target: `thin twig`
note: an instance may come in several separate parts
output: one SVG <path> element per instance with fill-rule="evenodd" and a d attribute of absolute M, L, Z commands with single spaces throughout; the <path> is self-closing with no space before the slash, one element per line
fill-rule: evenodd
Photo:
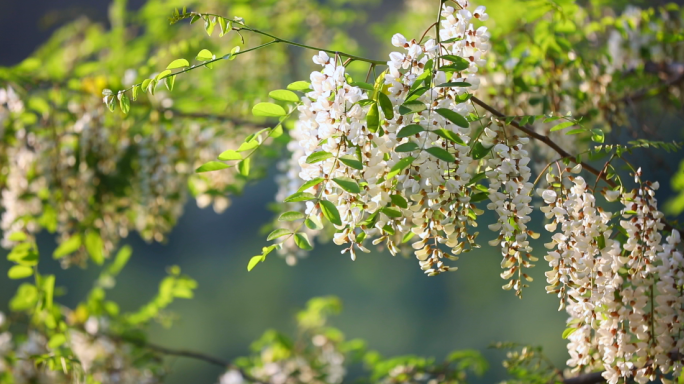
<path fill-rule="evenodd" d="M 174 349 L 161 346 L 155 344 L 140 340 L 124 338 L 119 336 L 108 335 L 110 338 L 131 344 L 141 348 L 145 348 L 165 355 L 183 357 L 198 360 L 230 370 L 238 371 L 242 376 L 245 379 L 256 384 L 265 384 L 264 382 L 252 376 L 229 361 L 224 360 L 204 353 L 193 351 L 178 349 Z"/>
<path fill-rule="evenodd" d="M 600 171 L 585 162 L 578 162 L 576 158 L 563 149 L 546 135 L 538 134 L 530 125 L 522 125 L 516 120 L 511 120 L 510 125 L 525 133 L 529 136 L 544 143 L 558 153 L 562 158 L 566 158 L 575 163 L 582 165 L 582 168 L 597 176 L 600 176 Z M 495 116 L 502 119 L 506 117 L 503 113 L 474 96 L 472 96 L 471 100 Z M 601 178 L 609 185 L 612 187 L 616 187 L 617 185 L 614 181 L 610 180 L 605 177 Z"/>

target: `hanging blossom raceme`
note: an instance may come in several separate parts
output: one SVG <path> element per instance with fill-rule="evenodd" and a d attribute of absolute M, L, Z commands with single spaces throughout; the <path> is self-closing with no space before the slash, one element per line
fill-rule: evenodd
<path fill-rule="evenodd" d="M 684 308 L 681 289 L 684 276 L 682 253 L 676 248 L 680 245 L 680 235 L 675 229 L 662 245 L 663 215 L 658 209 L 655 194 L 659 184 L 641 181 L 641 169 L 634 172 L 638 188 L 629 192 L 605 191 L 604 195 L 609 202 L 620 200 L 624 207 L 619 214 L 623 220 L 613 224 L 614 215 L 597 206 L 594 193 L 581 176 L 573 177 L 570 172 L 579 172 L 578 167 L 562 171 L 561 176 L 547 174 L 548 188 L 536 190 L 547 205 L 541 209 L 551 221 L 545 228 L 554 233 L 560 224 L 561 231 L 554 234 L 547 248 L 551 249 L 545 258 L 553 270 L 546 272 L 549 293 L 557 294 L 569 314 L 568 365 L 576 371 L 603 369 L 605 379 L 611 384 L 630 378 L 639 383 L 646 383 L 674 371 L 676 377 L 681 370 L 681 363 L 677 356 L 682 353 L 681 324 Z M 618 224 L 620 233 L 617 239 L 612 233 Z"/>
<path fill-rule="evenodd" d="M 501 266 L 506 269 L 501 275 L 502 278 L 511 280 L 502 288 L 507 289 L 515 289 L 516 295 L 521 296 L 523 287 L 528 287 L 521 280 L 533 281 L 531 277 L 521 270 L 535 266 L 529 263 L 538 259 L 531 255 L 532 248 L 529 244 L 528 237 L 538 238 L 539 234 L 527 229 L 527 223 L 532 219 L 529 215 L 532 211 L 530 204 L 533 185 L 529 180 L 531 176 L 531 171 L 528 165 L 530 158 L 523 145 L 529 143 L 529 138 L 520 138 L 515 136 L 508 139 L 493 125 L 494 129 L 485 128 L 481 143 L 486 147 L 492 147 L 492 156 L 488 159 L 485 175 L 489 181 L 489 195 L 490 203 L 486 206 L 498 215 L 497 223 L 490 225 L 490 230 L 499 231 L 499 236 L 489 243 L 494 246 L 500 245 L 503 258 Z"/>
<path fill-rule="evenodd" d="M 299 119 L 292 136 L 299 138 L 299 149 L 292 153 L 301 168 L 298 176 L 312 186 L 303 191 L 320 195 L 319 203 L 307 202 L 307 214 L 326 213 L 327 205 L 332 203 L 339 212 L 339 220 L 332 220 L 337 230 L 333 240 L 337 245 L 350 244 L 345 250 L 355 259 L 357 249 L 368 251 L 361 243 L 367 238 L 384 245 L 395 255 L 410 240 L 422 269 L 430 276 L 450 270 L 442 259 L 457 259 L 456 255 L 476 247 L 476 234 L 468 234 L 468 227 L 476 227 L 475 219 L 480 212 L 470 200 L 473 193 L 471 177 L 477 167 L 471 155 L 472 130 L 466 117 L 474 111 L 467 93 L 479 88 L 478 67 L 484 64 L 483 56 L 489 49 L 487 27 L 474 28 L 471 21 L 475 19 L 487 20 L 483 6 L 469 12 L 467 2 L 461 1 L 462 11 L 448 6 L 443 7 L 440 33 L 441 43 L 431 39 L 422 44 L 398 34 L 392 38 L 392 45 L 405 51 L 391 53 L 387 71 L 377 81 L 373 91 L 361 89 L 349 83 L 343 66 L 323 52 L 313 58 L 324 69 L 311 75 L 312 89 L 302 100 Z M 443 250 L 442 244 L 451 249 L 449 253 Z"/>

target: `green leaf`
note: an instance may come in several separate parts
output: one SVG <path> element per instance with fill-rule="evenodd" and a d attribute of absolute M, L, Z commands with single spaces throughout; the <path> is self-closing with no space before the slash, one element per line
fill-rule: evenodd
<path fill-rule="evenodd" d="M 296 233 L 294 237 L 295 243 L 300 249 L 305 250 L 312 250 L 313 248 L 310 243 L 307 234 L 303 233 Z"/>
<path fill-rule="evenodd" d="M 576 124 L 575 123 L 571 121 L 568 121 L 558 124 L 552 128 L 551 129 L 550 131 L 552 132 L 561 130 L 572 126 Z"/>
<path fill-rule="evenodd" d="M 370 108 L 368 112 L 366 120 L 367 122 L 367 128 L 372 132 L 377 132 L 377 131 L 379 127 L 379 108 L 377 103 L 373 103 Z"/>
<path fill-rule="evenodd" d="M 583 128 L 576 128 L 578 129 L 573 129 L 566 132 L 565 134 L 568 135 L 573 135 L 582 133 L 587 132 L 587 130 Z"/>
<path fill-rule="evenodd" d="M 419 149 L 419 147 L 417 143 L 413 142 L 409 142 L 400 145 L 395 148 L 395 152 L 410 152 Z"/>
<path fill-rule="evenodd" d="M 43 290 L 45 294 L 45 306 L 47 309 L 51 309 L 53 305 L 54 297 L 55 275 L 47 275 L 43 277 Z"/>
<path fill-rule="evenodd" d="M 24 266 L 33 266 L 37 265 L 39 260 L 39 256 L 33 242 L 24 242 L 18 244 L 12 248 L 10 252 L 7 256 L 8 260 Z"/>
<path fill-rule="evenodd" d="M 94 231 L 89 231 L 86 235 L 84 240 L 84 244 L 92 260 L 98 265 L 102 265 L 104 261 L 104 245 L 103 241 L 98 233 Z"/>
<path fill-rule="evenodd" d="M 596 129 L 592 129 L 591 132 L 592 136 L 591 137 L 592 141 L 596 142 L 597 143 L 603 143 L 605 139 L 604 132 L 600 129 L 594 128 Z"/>
<path fill-rule="evenodd" d="M 482 193 L 478 193 L 471 196 L 471 198 L 470 202 L 473 203 L 479 202 L 488 199 L 489 195 L 489 193 L 485 192 L 480 192 Z"/>
<path fill-rule="evenodd" d="M 289 212 L 285 212 L 278 217 L 278 221 L 286 221 L 286 222 L 290 221 L 294 221 L 302 219 L 306 217 L 306 215 L 300 212 L 296 211 L 287 211 Z"/>
<path fill-rule="evenodd" d="M 218 156 L 219 161 L 220 160 L 225 161 L 238 160 L 242 160 L 242 155 L 238 152 L 234 150 L 227 150 L 223 152 Z"/>
<path fill-rule="evenodd" d="M 15 232 L 13 232 L 13 233 L 9 235 L 8 240 L 10 241 L 17 242 L 21 242 L 27 240 L 28 238 L 26 234 L 26 233 L 19 231 Z"/>
<path fill-rule="evenodd" d="M 164 78 L 172 73 L 172 71 L 168 70 L 164 70 L 155 77 L 156 80 L 162 80 L 160 79 Z"/>
<path fill-rule="evenodd" d="M 307 92 L 311 89 L 311 85 L 309 82 L 305 81 L 297 81 L 292 83 L 287 86 L 287 89 L 293 91 Z"/>
<path fill-rule="evenodd" d="M 448 109 L 444 108 L 439 108 L 434 111 L 439 114 L 456 125 L 463 128 L 468 128 L 469 124 L 465 117 L 464 117 L 458 113 Z"/>
<path fill-rule="evenodd" d="M 132 95 L 131 97 L 133 101 L 137 100 L 138 93 L 140 89 L 140 86 L 138 85 L 134 85 L 131 90 Z"/>
<path fill-rule="evenodd" d="M 208 36 L 211 36 L 216 25 L 216 18 L 211 18 L 207 17 L 206 19 L 205 17 L 205 29 Z"/>
<path fill-rule="evenodd" d="M 122 92 L 119 97 L 120 107 L 122 111 L 124 114 L 128 114 L 130 110 L 130 101 L 126 94 Z"/>
<path fill-rule="evenodd" d="M 248 272 L 252 270 L 257 264 L 264 261 L 265 260 L 265 256 L 261 255 L 256 255 L 258 256 L 253 256 L 250 260 L 247 268 Z"/>
<path fill-rule="evenodd" d="M 48 347 L 51 349 L 55 349 L 58 348 L 63 345 L 67 341 L 65 335 L 60 333 L 61 334 L 56 334 L 51 337 L 48 343 Z"/>
<path fill-rule="evenodd" d="M 460 145 L 465 146 L 467 145 L 457 134 L 449 130 L 442 128 L 436 130 L 431 132 L 436 134 L 441 137 L 449 141 Z"/>
<path fill-rule="evenodd" d="M 284 236 L 288 235 L 292 233 L 289 229 L 280 228 L 273 231 L 268 235 L 267 240 L 270 241 L 278 238 Z"/>
<path fill-rule="evenodd" d="M 345 156 L 341 157 L 338 160 L 347 166 L 358 170 L 363 170 L 363 166 L 362 162 L 358 160 L 354 157 L 350 155 Z"/>
<path fill-rule="evenodd" d="M 342 225 L 342 224 L 339 212 L 336 207 L 332 202 L 325 200 L 321 200 L 320 203 L 321 210 L 325 217 L 332 223 L 336 225 Z"/>
<path fill-rule="evenodd" d="M 253 141 L 249 141 L 243 142 L 237 150 L 237 152 L 243 152 L 251 150 L 258 147 L 259 146 L 259 142 L 255 140 Z"/>
<path fill-rule="evenodd" d="M 381 92 L 379 93 L 378 94 L 378 102 L 382 110 L 384 115 L 387 120 L 390 120 L 394 118 L 394 112 L 392 103 L 387 95 Z"/>
<path fill-rule="evenodd" d="M 197 54 L 196 59 L 196 60 L 201 61 L 208 61 L 213 59 L 214 58 L 212 52 L 206 49 L 203 49 Z"/>
<path fill-rule="evenodd" d="M 403 158 L 392 167 L 386 179 L 388 180 L 399 174 L 402 170 L 410 166 L 415 159 L 414 157 L 408 156 L 410 157 Z"/>
<path fill-rule="evenodd" d="M 150 84 L 148 88 L 148 90 L 153 96 L 155 93 L 156 89 L 158 85 L 158 80 L 154 79 L 153 79 Z"/>
<path fill-rule="evenodd" d="M 227 168 L 231 167 L 230 166 L 224 163 L 216 161 L 209 161 L 198 168 L 196 169 L 196 173 L 200 173 L 213 171 L 220 170 Z"/>
<path fill-rule="evenodd" d="M 287 90 L 274 90 L 269 93 L 270 97 L 276 100 L 287 102 L 292 102 L 296 103 L 300 101 L 299 97 L 294 92 Z"/>
<path fill-rule="evenodd" d="M 312 164 L 320 162 L 330 158 L 334 156 L 333 154 L 325 151 L 317 151 L 319 152 L 314 152 L 306 158 L 305 162 L 308 164 Z"/>
<path fill-rule="evenodd" d="M 605 238 L 603 234 L 599 234 L 601 235 L 595 237 L 594 240 L 596 240 L 598 246 L 600 250 L 604 249 L 606 247 L 606 243 Z"/>
<path fill-rule="evenodd" d="M 164 79 L 165 83 L 165 85 L 169 91 L 172 91 L 174 87 L 175 83 L 176 75 L 171 75 L 173 76 L 169 76 Z"/>
<path fill-rule="evenodd" d="M 250 170 L 251 158 L 247 158 L 237 163 L 237 168 L 240 174 L 245 177 L 249 176 Z"/>
<path fill-rule="evenodd" d="M 348 85 L 354 86 L 368 91 L 375 91 L 374 86 L 371 84 L 364 82 L 352 82 Z"/>
<path fill-rule="evenodd" d="M 110 275 L 114 276 L 118 275 L 125 265 L 126 265 L 132 254 L 132 249 L 129 245 L 125 245 L 127 246 L 122 247 L 116 255 L 113 262 L 108 266 L 107 271 Z"/>
<path fill-rule="evenodd" d="M 15 295 L 11 300 L 9 304 L 10 308 L 14 311 L 22 311 L 31 309 L 36 303 L 38 299 L 39 293 L 37 287 L 28 283 L 24 283 L 19 286 Z"/>
<path fill-rule="evenodd" d="M 580 328 L 573 327 L 569 327 L 571 328 L 566 328 L 562 334 L 562 338 L 565 339 L 566 339 L 573 333 L 579 329 Z"/>
<path fill-rule="evenodd" d="M 391 218 L 398 218 L 402 217 L 402 215 L 401 211 L 398 210 L 393 208 L 385 207 L 380 210 L 380 212 L 384 213 L 386 215 Z"/>
<path fill-rule="evenodd" d="M 189 62 L 185 59 L 176 59 L 169 64 L 166 69 L 175 69 L 179 68 L 188 67 L 190 66 Z"/>
<path fill-rule="evenodd" d="M 417 124 L 412 124 L 404 127 L 397 133 L 396 137 L 399 138 L 403 138 L 411 136 L 419 133 L 425 131 L 425 130 L 421 125 Z"/>
<path fill-rule="evenodd" d="M 473 147 L 471 154 L 473 159 L 478 160 L 483 158 L 490 152 L 491 148 L 486 148 L 479 142 L 477 142 Z"/>
<path fill-rule="evenodd" d="M 29 277 L 33 275 L 33 268 L 26 266 L 19 265 L 15 265 L 10 268 L 8 272 L 8 277 L 15 280 L 17 279 L 21 279 Z"/>
<path fill-rule="evenodd" d="M 364 226 L 370 227 L 374 226 L 377 221 L 378 217 L 378 212 L 375 212 L 372 214 L 363 221 L 359 223 L 359 225 Z"/>
<path fill-rule="evenodd" d="M 72 253 L 76 251 L 81 247 L 82 243 L 81 234 L 75 234 L 63 242 L 57 247 L 53 253 L 53 259 L 59 259 Z"/>
<path fill-rule="evenodd" d="M 361 192 L 359 185 L 354 180 L 347 178 L 334 178 L 333 181 L 337 184 L 343 189 L 348 192 L 356 194 Z"/>
<path fill-rule="evenodd" d="M 453 63 L 443 66 L 439 67 L 439 70 L 446 72 L 459 72 L 469 68 L 471 62 L 461 57 L 453 55 L 445 55 L 440 57 Z"/>
<path fill-rule="evenodd" d="M 427 106 L 423 102 L 416 100 L 412 100 L 414 101 L 410 101 L 406 102 L 399 107 L 399 111 L 401 115 L 405 115 L 413 113 L 415 113 L 423 111 L 427 109 Z"/>
<path fill-rule="evenodd" d="M 299 202 L 304 201 L 313 200 L 316 198 L 313 194 L 305 192 L 296 192 L 285 199 L 284 202 Z"/>
<path fill-rule="evenodd" d="M 323 228 L 323 224 L 317 215 L 312 217 L 307 217 L 305 220 L 305 224 L 307 228 L 314 230 L 319 230 Z"/>
<path fill-rule="evenodd" d="M 459 41 L 461 41 L 465 38 L 463 37 L 455 37 L 448 39 L 441 42 L 442 44 L 446 44 L 453 43 Z"/>
<path fill-rule="evenodd" d="M 230 54 L 228 55 L 226 55 L 229 61 L 234 61 L 240 51 L 240 46 L 236 46 L 232 48 Z M 226 58 L 224 55 L 224 59 Z"/>
<path fill-rule="evenodd" d="M 408 94 L 406 98 L 405 103 L 416 100 L 421 96 L 427 91 L 431 88 L 430 87 L 424 86 L 425 87 L 420 87 L 413 90 Z M 418 80 L 415 81 L 418 82 Z"/>
<path fill-rule="evenodd" d="M 143 88 L 143 91 L 148 91 L 148 88 L 152 80 L 150 79 L 144 79 L 141 85 L 142 90 Z"/>
<path fill-rule="evenodd" d="M 471 185 L 474 184 L 480 180 L 484 179 L 486 177 L 486 173 L 484 171 L 473 176 L 470 180 L 467 185 Z"/>
<path fill-rule="evenodd" d="M 223 36 L 230 31 L 230 28 L 228 26 L 229 22 L 224 18 L 222 17 L 218 17 L 218 20 L 217 20 L 220 27 L 220 32 L 219 36 L 221 37 Z"/>
<path fill-rule="evenodd" d="M 435 86 L 438 87 L 450 88 L 455 87 L 470 87 L 472 84 L 465 82 L 448 82 Z"/>
<path fill-rule="evenodd" d="M 468 93 L 465 93 L 458 95 L 454 98 L 454 102 L 459 103 L 463 103 L 471 99 L 472 95 L 473 94 Z"/>
<path fill-rule="evenodd" d="M 298 190 L 298 192 L 303 192 L 310 188 L 315 186 L 319 184 L 324 181 L 324 179 L 319 177 L 318 177 L 307 182 L 301 186 Z"/>
<path fill-rule="evenodd" d="M 445 161 L 446 162 L 455 162 L 455 157 L 450 153 L 446 150 L 440 147 L 431 147 L 426 149 L 427 152 L 441 160 Z"/>
<path fill-rule="evenodd" d="M 408 207 L 408 204 L 406 200 L 403 196 L 399 195 L 391 195 L 390 198 L 393 204 L 405 209 Z"/>
<path fill-rule="evenodd" d="M 267 102 L 263 102 L 258 104 L 253 107 L 252 112 L 254 116 L 275 117 L 285 116 L 287 114 L 285 110 L 279 105 L 272 103 Z"/>

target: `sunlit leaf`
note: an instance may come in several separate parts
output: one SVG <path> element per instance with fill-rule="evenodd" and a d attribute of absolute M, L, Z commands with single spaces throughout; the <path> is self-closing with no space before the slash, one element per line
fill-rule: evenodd
<path fill-rule="evenodd" d="M 272 103 L 267 102 L 263 102 L 258 104 L 253 107 L 252 112 L 254 116 L 275 117 L 285 116 L 287 114 L 285 110 L 279 105 Z"/>
<path fill-rule="evenodd" d="M 230 165 L 221 162 L 215 161 L 210 161 L 197 168 L 195 172 L 200 173 L 213 171 L 225 169 L 230 167 Z"/>

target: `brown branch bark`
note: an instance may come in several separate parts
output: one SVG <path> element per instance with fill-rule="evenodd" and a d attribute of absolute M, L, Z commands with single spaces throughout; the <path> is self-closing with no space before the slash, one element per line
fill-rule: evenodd
<path fill-rule="evenodd" d="M 203 353 L 194 351 L 179 349 L 174 349 L 161 346 L 141 340 L 131 339 L 112 335 L 108 335 L 110 338 L 131 344 L 141 348 L 145 348 L 158 353 L 165 355 L 189 358 L 198 360 L 230 370 L 238 371 L 245 380 L 257 384 L 265 384 L 264 382 L 252 376 L 229 361 L 225 360 Z"/>
<path fill-rule="evenodd" d="M 572 378 L 568 378 L 563 381 L 563 384 L 594 384 L 605 383 L 606 381 L 602 376 L 602 372 L 592 372 L 594 373 L 585 374 Z"/>
<path fill-rule="evenodd" d="M 584 162 L 577 162 L 576 157 L 563 149 L 546 135 L 539 134 L 530 126 L 521 124 L 516 120 L 512 120 L 510 125 L 523 132 L 529 136 L 545 144 L 554 150 L 563 158 L 567 158 L 574 163 L 582 165 L 583 169 L 597 176 L 601 175 L 600 171 L 592 166 Z M 476 104 L 480 106 L 495 116 L 502 119 L 506 117 L 503 113 L 474 96 L 470 99 Z M 618 186 L 615 182 L 604 177 L 601 178 L 612 187 Z"/>

